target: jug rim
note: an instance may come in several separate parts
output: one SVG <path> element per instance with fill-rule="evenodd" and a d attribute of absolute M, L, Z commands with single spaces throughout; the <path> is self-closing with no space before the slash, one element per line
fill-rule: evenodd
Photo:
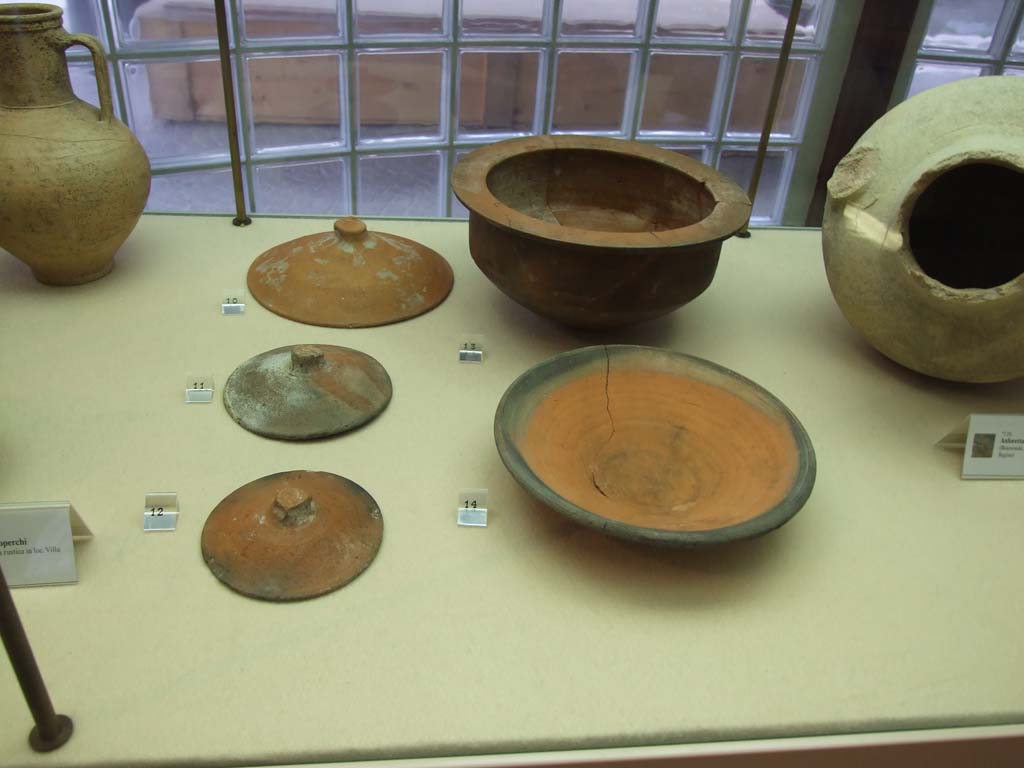
<path fill-rule="evenodd" d="M 14 31 L 18 32 L 43 30 L 62 27 L 63 10 L 60 6 L 42 3 L 13 3 L 0 5 L 0 32 Z"/>

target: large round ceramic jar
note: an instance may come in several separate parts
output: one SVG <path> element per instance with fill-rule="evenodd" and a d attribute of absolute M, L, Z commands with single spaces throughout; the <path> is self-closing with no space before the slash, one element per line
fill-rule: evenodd
<path fill-rule="evenodd" d="M 906 367 L 934 377 L 965 382 L 996 382 L 1024 376 L 1024 247 L 1020 238 L 1024 217 L 1024 78 L 984 77 L 955 82 L 923 92 L 879 118 L 841 162 L 829 182 L 823 230 L 825 264 L 831 289 L 846 318 L 882 353 Z"/>

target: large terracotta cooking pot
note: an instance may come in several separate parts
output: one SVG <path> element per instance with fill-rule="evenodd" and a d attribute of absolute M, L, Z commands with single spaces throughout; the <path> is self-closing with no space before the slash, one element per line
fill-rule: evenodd
<path fill-rule="evenodd" d="M 743 228 L 750 216 L 750 203 L 744 192 L 723 174 L 686 156 L 644 143 L 587 136 L 560 135 L 531 137 L 500 142 L 475 150 L 460 160 L 453 171 L 452 190 L 470 211 L 469 230 L 471 256 L 486 276 L 513 300 L 541 315 L 571 326 L 591 328 L 615 327 L 643 321 L 671 312 L 701 294 L 711 283 L 717 265 L 722 241 Z"/>

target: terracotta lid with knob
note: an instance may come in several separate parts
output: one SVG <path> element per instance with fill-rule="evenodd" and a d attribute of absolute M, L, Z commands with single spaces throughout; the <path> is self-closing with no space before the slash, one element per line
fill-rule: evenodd
<path fill-rule="evenodd" d="M 354 216 L 336 220 L 332 232 L 309 235 L 275 246 L 258 257 L 248 271 L 248 286 L 251 293 L 264 307 L 281 316 L 308 324 L 332 327 L 364 327 L 382 325 L 409 319 L 433 309 L 447 297 L 453 287 L 453 272 L 447 261 L 436 252 L 414 241 L 392 234 L 368 231 L 364 222 Z"/>
<path fill-rule="evenodd" d="M 365 424 L 384 410 L 392 397 L 392 384 L 387 372 L 376 359 L 359 351 L 339 346 L 319 344 L 287 346 L 268 351 L 249 359 L 236 368 L 225 385 L 223 399 L 225 408 L 235 421 L 248 430 L 267 437 L 290 440 L 314 439 L 342 433 Z"/>
<path fill-rule="evenodd" d="M 214 508 L 204 526 L 201 541 L 203 559 L 217 578 L 236 591 L 258 599 L 278 601 L 298 600 L 319 596 L 349 583 L 368 567 L 380 548 L 384 525 L 378 505 L 362 487 L 343 477 L 326 472 L 298 470 L 269 475 L 249 483 L 231 493 Z"/>

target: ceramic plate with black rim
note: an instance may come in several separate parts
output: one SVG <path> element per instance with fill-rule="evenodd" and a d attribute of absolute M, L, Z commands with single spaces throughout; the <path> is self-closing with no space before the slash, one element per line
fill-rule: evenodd
<path fill-rule="evenodd" d="M 497 409 L 494 428 L 497 447 L 505 466 L 521 485 L 544 504 L 577 521 L 617 537 L 654 544 L 688 546 L 715 544 L 762 535 L 786 523 L 808 501 L 816 476 L 816 460 L 810 438 L 794 414 L 768 391 L 737 373 L 706 360 L 663 349 L 623 345 L 580 348 L 546 360 L 524 373 L 508 388 Z"/>

